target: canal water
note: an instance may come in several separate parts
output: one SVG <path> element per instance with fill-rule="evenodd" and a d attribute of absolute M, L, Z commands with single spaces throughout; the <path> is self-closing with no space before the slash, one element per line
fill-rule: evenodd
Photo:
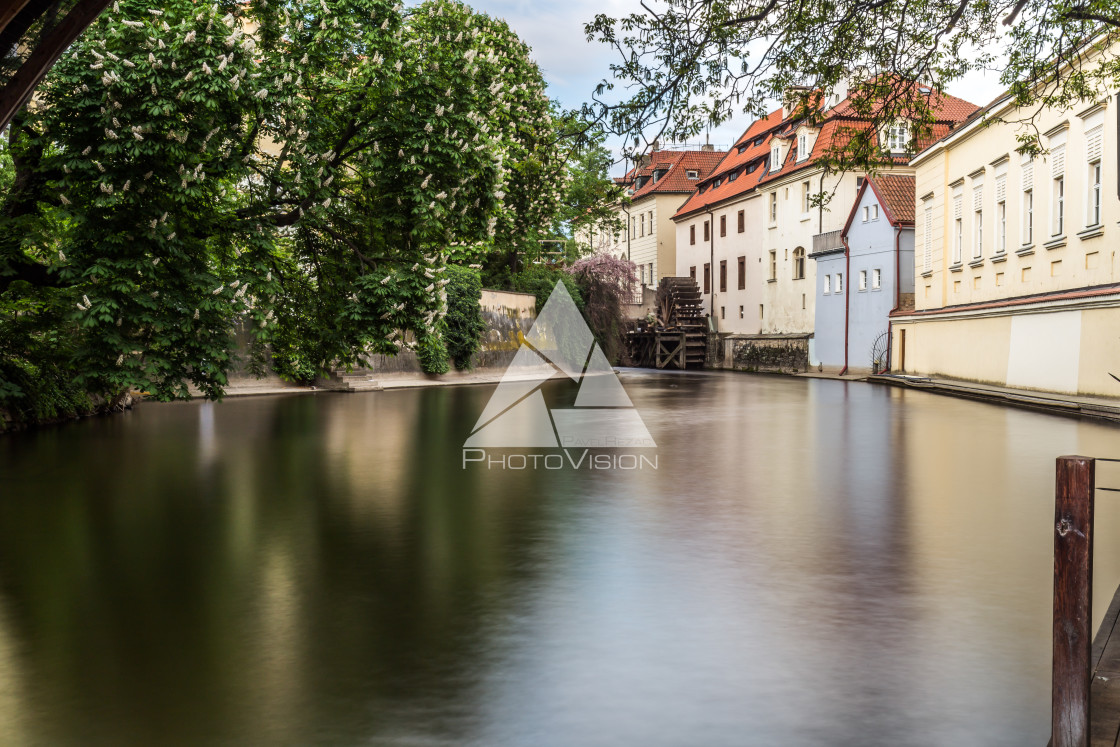
<path fill-rule="evenodd" d="M 462 465 L 461 446 L 494 388 L 489 386 L 231 399 L 224 403 L 144 404 L 129 414 L 0 438 L 0 743 L 11 744 L 736 745 L 1045 745 L 1048 735 L 1054 457 L 1065 453 L 1120 457 L 1120 430 L 1106 425 L 859 383 L 741 375 L 629 373 L 622 380 L 657 444 L 657 470 L 504 470 Z M 1097 620 L 1120 580 L 1120 500 L 1103 493 L 1098 507 Z M 1101 471 L 1098 484 L 1120 484 L 1120 474 Z"/>

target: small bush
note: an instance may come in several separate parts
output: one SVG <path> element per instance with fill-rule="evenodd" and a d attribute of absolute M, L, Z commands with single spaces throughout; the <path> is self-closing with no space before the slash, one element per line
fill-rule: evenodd
<path fill-rule="evenodd" d="M 472 358 L 479 349 L 487 327 L 482 315 L 481 304 L 482 285 L 479 273 L 471 269 L 452 265 L 447 268 L 447 277 L 450 281 L 446 288 L 448 309 L 446 320 L 447 331 L 444 337 L 447 349 L 457 369 L 466 371 L 472 367 Z"/>

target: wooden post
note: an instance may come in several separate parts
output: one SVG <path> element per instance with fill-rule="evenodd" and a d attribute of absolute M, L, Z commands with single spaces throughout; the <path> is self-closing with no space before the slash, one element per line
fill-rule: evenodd
<path fill-rule="evenodd" d="M 1054 574 L 1052 713 L 1052 747 L 1088 747 L 1090 714 L 1093 539 L 1095 464 L 1094 459 L 1078 456 L 1058 457 L 1056 464 Z"/>

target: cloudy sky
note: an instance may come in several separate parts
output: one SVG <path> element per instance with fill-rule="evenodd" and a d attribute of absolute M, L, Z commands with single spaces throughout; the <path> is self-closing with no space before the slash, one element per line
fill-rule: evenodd
<path fill-rule="evenodd" d="M 524 41 L 532 47 L 534 57 L 542 69 L 549 86 L 549 93 L 566 107 L 575 108 L 589 99 L 594 88 L 609 72 L 608 67 L 617 54 L 607 47 L 585 41 L 583 25 L 600 12 L 616 17 L 640 10 L 638 0 L 469 0 L 469 4 L 477 10 L 506 20 Z M 994 75 L 974 74 L 952 86 L 948 92 L 979 105 L 988 104 L 999 92 L 1000 88 Z M 711 143 L 729 148 L 749 123 L 744 114 L 741 119 L 735 119 L 710 132 Z M 620 163 L 614 171 L 622 174 L 623 168 Z"/>

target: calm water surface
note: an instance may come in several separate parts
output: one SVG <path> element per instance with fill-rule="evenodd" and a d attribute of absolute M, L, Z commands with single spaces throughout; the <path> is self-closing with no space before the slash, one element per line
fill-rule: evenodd
<path fill-rule="evenodd" d="M 0 439 L 0 744 L 765 745 L 1044 745 L 1048 736 L 1053 459 L 1062 453 L 1120 456 L 1120 430 L 1108 426 L 863 384 L 726 374 L 630 374 L 623 381 L 659 446 L 657 471 L 505 471 L 461 468 L 460 447 L 493 387 L 247 398 L 218 404 L 146 404 L 129 414 Z M 1110 598 L 1120 578 L 1120 498 L 1098 505 L 1097 595 Z"/>

